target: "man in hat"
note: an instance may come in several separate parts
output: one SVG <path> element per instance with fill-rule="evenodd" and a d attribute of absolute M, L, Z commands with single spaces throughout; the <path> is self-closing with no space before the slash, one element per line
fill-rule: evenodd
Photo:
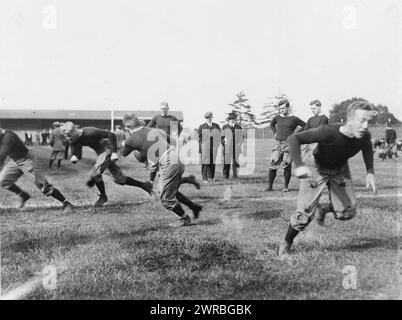
<path fill-rule="evenodd" d="M 53 128 L 54 128 L 51 133 L 50 138 L 49 144 L 52 148 L 52 151 L 49 163 L 49 168 L 50 170 L 55 159 L 56 161 L 57 159 L 57 168 L 60 169 L 62 159 L 64 159 L 65 151 L 65 146 L 67 143 L 67 141 L 60 127 L 62 125 L 58 122 L 54 122 L 53 124 Z"/>
<path fill-rule="evenodd" d="M 62 193 L 51 184 L 48 181 L 39 171 L 37 164 L 32 155 L 25 145 L 13 131 L 0 128 L 0 168 L 2 168 L 0 172 L 0 183 L 1 187 L 10 191 L 19 196 L 19 203 L 18 208 L 21 209 L 25 206 L 25 204 L 31 197 L 28 193 L 19 188 L 15 183 L 23 174 L 38 187 L 44 195 L 51 196 L 62 203 L 65 215 L 73 212 L 73 205 L 64 197 Z M 11 159 L 3 166 L 4 162 L 7 157 Z"/>
<path fill-rule="evenodd" d="M 115 136 L 112 132 L 92 127 L 77 128 L 72 122 L 66 122 L 62 129 L 69 141 L 71 153 L 71 163 L 76 164 L 82 157 L 82 147 L 87 146 L 93 149 L 97 155 L 97 159 L 95 164 L 90 173 L 90 180 L 86 183 L 90 187 L 96 185 L 100 194 L 98 199 L 94 205 L 94 207 L 99 207 L 108 201 L 102 176 L 102 175 L 107 168 L 114 178 L 115 183 L 122 185 L 128 185 L 141 188 L 149 194 L 153 196 L 152 186 L 150 183 L 142 182 L 134 179 L 123 174 L 116 162 L 118 160 L 116 140 Z"/>
<path fill-rule="evenodd" d="M 305 127 L 306 123 L 299 118 L 290 114 L 290 103 L 287 99 L 283 99 L 278 104 L 279 114 L 273 118 L 270 125 L 275 137 L 275 144 L 271 156 L 269 164 L 268 185 L 265 191 L 272 191 L 274 181 L 276 177 L 277 170 L 280 168 L 284 168 L 284 185 L 283 192 L 289 192 L 288 188 L 291 176 L 291 169 L 292 161 L 289 155 L 287 138 L 295 132 L 298 127 L 301 129 Z"/>
<path fill-rule="evenodd" d="M 225 179 L 229 179 L 230 173 L 230 168 L 232 164 L 233 178 L 236 179 L 238 178 L 238 171 L 240 166 L 239 161 L 239 156 L 241 152 L 241 148 L 243 141 L 243 134 L 242 127 L 236 123 L 237 117 L 236 113 L 230 113 L 227 119 L 228 123 L 223 126 L 222 131 L 221 138 L 221 142 L 223 146 L 223 156 L 224 160 L 223 171 L 223 175 Z"/>
<path fill-rule="evenodd" d="M 202 207 L 189 199 L 177 190 L 182 182 L 182 176 L 184 172 L 184 166 L 180 161 L 175 146 L 170 144 L 170 138 L 164 130 L 142 126 L 135 114 L 131 115 L 125 115 L 123 121 L 125 129 L 130 135 L 127 139 L 121 153 L 126 158 L 132 151 L 138 161 L 149 164 L 150 176 L 150 181 L 153 185 L 157 172 L 160 172 L 161 186 L 160 200 L 165 208 L 177 214 L 180 218 L 180 226 L 186 226 L 191 224 L 191 218 L 184 210 L 181 204 L 182 203 L 189 207 L 193 213 L 194 219 L 198 218 Z"/>
<path fill-rule="evenodd" d="M 154 116 L 148 125 L 148 127 L 161 129 L 166 132 L 170 137 L 173 133 L 173 135 L 178 137 L 179 136 L 183 129 L 180 123 L 176 117 L 172 115 L 168 114 L 169 110 L 168 102 L 161 102 L 160 107 L 161 114 Z"/>
<path fill-rule="evenodd" d="M 206 112 L 204 116 L 206 122 L 200 125 L 198 129 L 199 152 L 201 155 L 201 165 L 202 177 L 204 184 L 214 180 L 216 163 L 217 152 L 219 147 L 221 133 L 220 128 L 218 124 L 212 122 L 213 116 L 212 112 Z"/>
<path fill-rule="evenodd" d="M 324 125 L 314 129 L 297 133 L 289 137 L 289 147 L 291 156 L 295 163 L 295 174 L 300 180 L 300 186 L 297 201 L 297 208 L 291 217 L 286 235 L 279 247 L 278 254 L 281 259 L 288 259 L 291 246 L 296 235 L 305 229 L 313 219 L 316 211 L 318 211 L 317 222 L 323 226 L 326 213 L 333 212 L 336 219 L 343 220 L 352 219 L 356 214 L 356 198 L 354 192 L 348 163 L 348 159 L 354 157 L 358 152 L 362 151 L 367 173 L 366 178 L 366 187 L 371 187 L 376 195 L 376 185 L 374 173 L 373 147 L 371 141 L 371 136 L 368 130 L 368 124 L 372 117 L 372 105 L 366 101 L 362 100 L 351 103 L 347 109 L 347 120 L 345 124 Z M 301 144 L 318 143 L 313 161 L 304 162 L 301 155 Z M 319 205 L 320 196 L 328 185 L 330 203 L 324 206 Z"/>

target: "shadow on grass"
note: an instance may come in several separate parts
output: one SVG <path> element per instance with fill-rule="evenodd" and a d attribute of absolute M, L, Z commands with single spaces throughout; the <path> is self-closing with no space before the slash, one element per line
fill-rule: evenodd
<path fill-rule="evenodd" d="M 113 213 L 120 212 L 125 209 L 137 209 L 132 213 L 137 213 L 138 206 L 148 203 L 150 201 L 143 200 L 135 202 L 112 202 L 98 208 L 94 208 L 92 204 L 83 204 L 77 205 L 73 203 L 74 209 L 74 214 L 81 214 L 85 212 L 82 211 L 86 211 L 85 213 L 94 214 L 103 213 Z M 59 214 L 63 214 L 63 209 L 61 205 L 53 205 L 51 206 L 38 206 L 32 207 L 28 206 L 20 210 L 16 208 L 0 208 L 0 215 L 7 214 L 30 213 L 36 213 L 34 212 L 45 213 L 51 210 L 57 211 Z"/>
<path fill-rule="evenodd" d="M 144 236 L 152 232 L 158 232 L 169 229 L 171 228 L 168 226 L 159 226 L 157 227 L 151 227 L 124 232 L 113 232 L 108 234 L 107 238 L 111 240 L 123 240 L 133 238 L 133 237 Z"/>
<path fill-rule="evenodd" d="M 57 248 L 62 248 L 67 250 L 71 250 L 75 246 L 88 243 L 91 241 L 92 237 L 83 235 L 70 234 L 65 232 L 58 235 L 46 236 L 40 237 L 36 237 L 23 239 L 9 244 L 3 244 L 2 248 L 3 252 L 10 250 L 14 252 L 23 253 L 25 254 L 31 251 L 36 251 L 40 250 L 43 251 L 54 250 Z"/>
<path fill-rule="evenodd" d="M 278 209 L 275 209 L 271 210 L 263 210 L 249 213 L 240 215 L 239 217 L 248 219 L 252 219 L 267 220 L 275 219 L 281 216 L 283 210 Z"/>
<path fill-rule="evenodd" d="M 393 250 L 398 250 L 398 244 L 402 242 L 402 237 L 379 238 L 361 237 L 352 240 L 350 244 L 339 246 L 330 245 L 327 250 L 335 252 L 344 251 L 349 251 L 356 252 L 363 251 L 371 249 L 381 248 Z"/>

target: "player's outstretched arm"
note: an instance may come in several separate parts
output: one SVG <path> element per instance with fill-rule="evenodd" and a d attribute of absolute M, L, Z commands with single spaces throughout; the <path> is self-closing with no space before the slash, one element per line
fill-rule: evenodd
<path fill-rule="evenodd" d="M 366 176 L 366 188 L 370 188 L 371 187 L 375 196 L 377 195 L 377 186 L 375 176 L 373 173 L 368 173 Z"/>

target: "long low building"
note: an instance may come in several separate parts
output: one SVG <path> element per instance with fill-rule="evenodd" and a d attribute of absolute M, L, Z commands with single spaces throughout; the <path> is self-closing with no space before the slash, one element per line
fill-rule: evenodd
<path fill-rule="evenodd" d="M 111 130 L 114 126 L 119 124 L 122 125 L 122 121 L 124 114 L 129 114 L 133 113 L 137 115 L 139 119 L 143 120 L 147 125 L 154 116 L 159 114 L 161 111 L 148 111 L 98 110 L 77 110 L 33 109 L 29 110 L 9 109 L 0 109 L 0 120 L 1 124 L 4 128 L 19 131 L 40 131 L 50 129 L 53 122 L 57 121 L 62 122 L 71 121 L 77 124 L 81 127 L 93 126 L 103 129 Z M 177 118 L 181 123 L 183 120 L 183 113 L 180 111 L 169 111 L 169 113 Z"/>

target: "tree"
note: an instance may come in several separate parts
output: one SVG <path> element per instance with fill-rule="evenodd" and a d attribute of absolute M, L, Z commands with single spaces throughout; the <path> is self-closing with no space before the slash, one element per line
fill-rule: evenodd
<path fill-rule="evenodd" d="M 241 126 L 246 128 L 252 126 L 255 122 L 256 117 L 252 112 L 251 110 L 252 106 L 248 104 L 248 100 L 243 92 L 241 92 L 236 95 L 237 96 L 236 100 L 228 105 L 232 107 L 232 108 L 231 112 L 237 115 L 238 119 L 239 119 L 239 123 Z"/>
<path fill-rule="evenodd" d="M 261 126 L 267 126 L 272 120 L 279 112 L 278 105 L 279 101 L 283 99 L 288 99 L 289 101 L 289 97 L 285 94 L 277 94 L 279 95 L 269 97 L 267 102 L 264 104 L 263 108 L 263 112 L 261 112 L 261 116 L 258 120 L 258 124 Z"/>
<path fill-rule="evenodd" d="M 344 122 L 346 119 L 346 112 L 349 105 L 353 102 L 360 100 L 366 100 L 355 96 L 354 98 L 349 99 L 333 105 L 329 113 L 329 121 L 333 123 L 340 122 Z M 374 106 L 373 118 L 370 124 L 387 124 L 385 123 L 394 124 L 400 124 L 401 122 L 389 111 L 388 107 L 381 105 Z"/>

